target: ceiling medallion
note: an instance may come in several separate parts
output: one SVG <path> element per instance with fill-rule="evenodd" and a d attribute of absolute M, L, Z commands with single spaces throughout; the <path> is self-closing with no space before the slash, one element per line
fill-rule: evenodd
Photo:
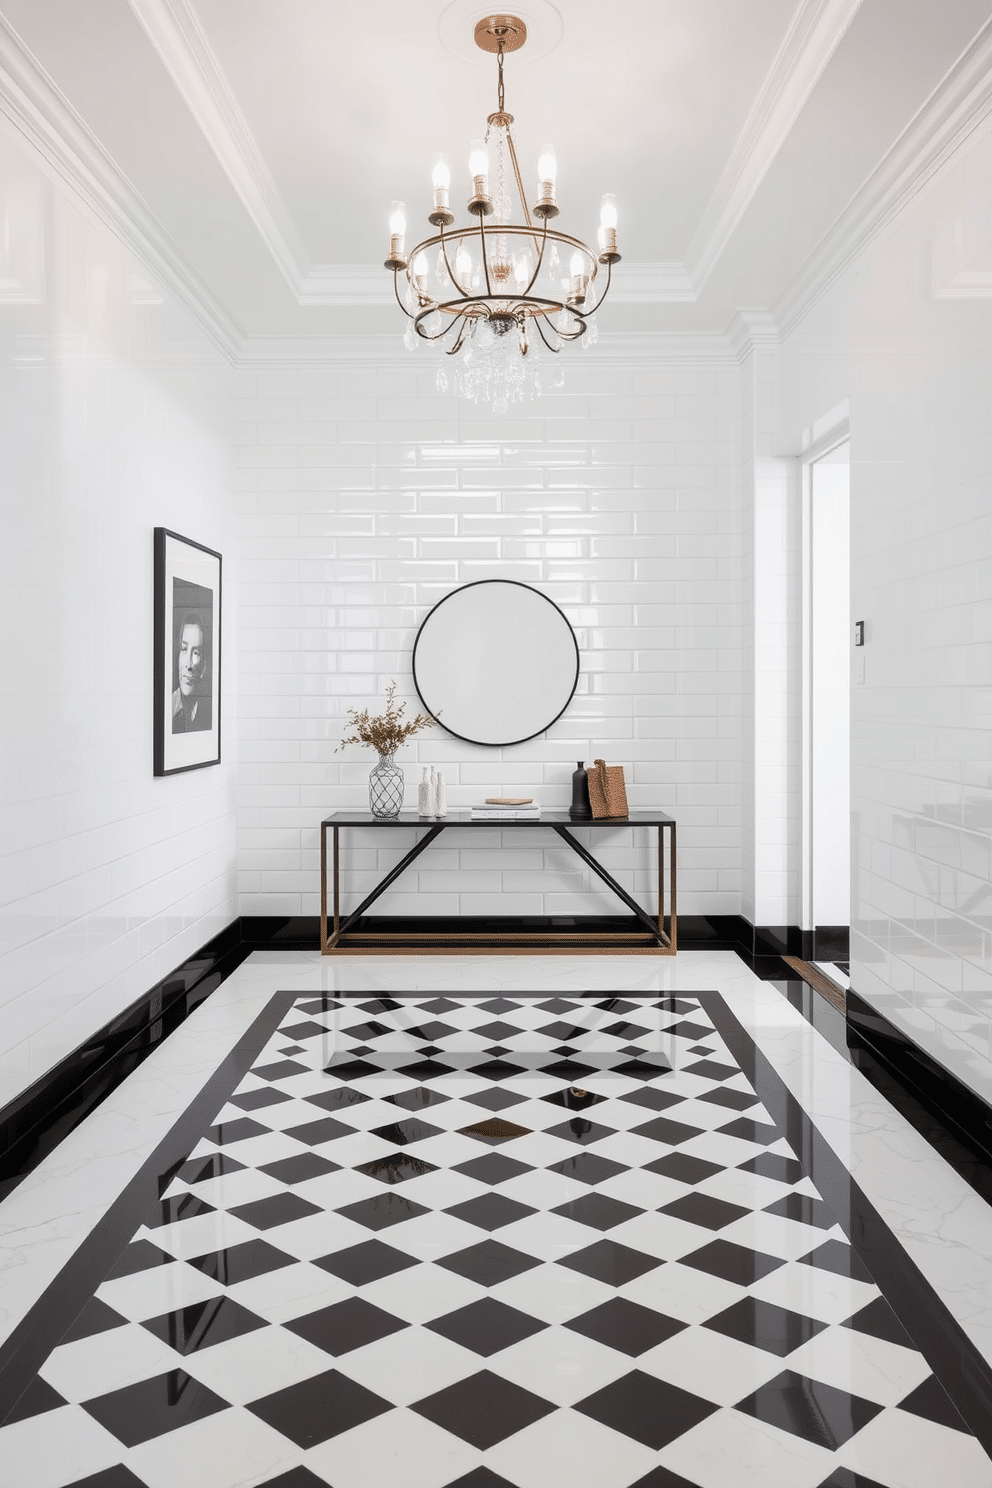
<path fill-rule="evenodd" d="M 603 196 L 597 250 L 551 226 L 560 211 L 555 195 L 556 157 L 550 144 L 539 152 L 537 202 L 528 206 L 511 131 L 513 117 L 504 108 L 504 57 L 526 43 L 527 25 L 514 15 L 491 15 L 478 22 L 473 36 L 478 47 L 498 57 L 498 109 L 488 116 L 485 138 L 473 141 L 468 159 L 473 188 L 466 207 L 477 223 L 457 228 L 450 204 L 451 173 L 446 156 L 438 154 L 433 167 L 433 207 L 427 219 L 439 231 L 405 252 L 406 215 L 403 203 L 393 202 L 389 218 L 390 245 L 385 267 L 393 271 L 396 300 L 409 320 L 404 343 L 413 351 L 421 342 L 432 343 L 454 360 L 454 390 L 470 399 L 491 401 L 497 414 L 505 412 L 511 403 L 542 392 L 542 350 L 557 354 L 569 341 L 590 344 L 596 340 L 595 314 L 609 291 L 613 265 L 618 262 L 616 202 L 612 195 Z M 560 367 L 543 379 L 543 386 L 560 387 L 564 380 Z M 523 221 L 511 221 L 513 188 L 519 197 Z M 440 391 L 448 390 L 448 375 L 443 363 L 436 376 Z M 598 282 L 605 267 L 605 285 Z"/>

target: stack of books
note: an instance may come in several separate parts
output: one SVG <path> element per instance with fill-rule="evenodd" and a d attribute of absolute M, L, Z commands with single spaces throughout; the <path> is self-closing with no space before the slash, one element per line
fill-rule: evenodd
<path fill-rule="evenodd" d="M 497 802 L 488 802 L 472 805 L 470 818 L 473 821 L 488 821 L 539 820 L 541 815 L 540 805 L 532 800 L 525 803 L 513 804 Z"/>

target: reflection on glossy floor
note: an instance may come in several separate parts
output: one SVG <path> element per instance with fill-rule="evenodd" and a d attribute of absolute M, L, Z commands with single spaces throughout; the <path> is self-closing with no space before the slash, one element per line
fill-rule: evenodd
<path fill-rule="evenodd" d="M 200 1485 L 204 1488 L 380 1488 L 559 1488 L 915 1487 L 949 1475 L 963 1488 L 992 1484 L 992 1466 L 857 1253 L 809 1174 L 806 1120 L 792 1101 L 787 1132 L 772 1113 L 790 1100 L 717 990 L 696 993 L 352 996 L 268 993 L 209 1112 L 190 1118 L 146 1197 L 118 1203 L 119 1233 L 94 1261 L 96 1271 L 0 1435 L 0 1483 L 36 1488 Z"/>

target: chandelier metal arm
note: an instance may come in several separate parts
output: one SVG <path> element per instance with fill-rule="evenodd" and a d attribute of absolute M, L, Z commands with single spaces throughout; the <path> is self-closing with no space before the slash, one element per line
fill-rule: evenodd
<path fill-rule="evenodd" d="M 399 295 L 398 288 L 398 278 L 399 270 L 394 268 L 394 293 L 397 303 L 404 314 L 412 320 L 416 320 L 416 316 L 411 313 L 403 302 Z"/>
<path fill-rule="evenodd" d="M 524 293 L 528 297 L 540 274 L 543 264 L 547 241 L 547 219 L 544 219 L 543 228 L 543 234 L 539 246 L 536 235 L 534 239 L 537 258 L 535 269 Z"/>
<path fill-rule="evenodd" d="M 481 253 L 486 285 L 486 295 L 491 297 L 492 292 L 486 247 L 486 236 L 483 216 L 479 215 L 479 230 L 481 245 Z"/>
<path fill-rule="evenodd" d="M 604 302 L 609 292 L 611 286 L 612 272 L 612 261 L 607 261 L 607 274 L 606 283 L 596 304 L 592 309 L 583 312 L 587 318 L 595 314 Z"/>
<path fill-rule="evenodd" d="M 458 280 L 453 270 L 448 256 L 447 247 L 447 241 L 445 238 L 443 224 L 440 229 L 439 240 L 449 278 L 454 286 L 459 290 L 463 298 L 468 297 L 470 290 L 467 290 Z"/>

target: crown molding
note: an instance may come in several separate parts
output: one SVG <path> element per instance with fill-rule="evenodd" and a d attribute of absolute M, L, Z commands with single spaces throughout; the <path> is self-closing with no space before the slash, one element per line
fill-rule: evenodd
<path fill-rule="evenodd" d="M 797 119 L 859 9 L 863 0 L 803 0 L 785 37 L 728 162 L 685 254 L 694 293 L 699 294 L 727 247 L 746 210 L 787 139 Z"/>
<path fill-rule="evenodd" d="M 162 228 L 131 182 L 125 177 L 8 22 L 0 14 L 0 112 L 45 173 L 68 192 L 84 211 L 119 239 L 146 272 L 163 285 L 190 314 L 213 345 L 233 362 L 244 334 L 228 311 L 216 298 L 172 238 Z"/>
<path fill-rule="evenodd" d="M 188 0 L 127 0 L 185 104 L 203 134 L 287 284 L 301 303 L 311 267 L 308 255 L 200 23 Z"/>
<path fill-rule="evenodd" d="M 781 343 L 779 329 L 771 314 L 763 308 L 746 308 L 738 311 L 731 321 L 726 333 L 726 339 L 738 363 L 743 362 L 753 351 L 774 349 Z"/>
<path fill-rule="evenodd" d="M 852 263 L 893 220 L 992 111 L 992 20 L 986 23 L 947 73 L 821 240 L 773 308 L 773 316 L 787 337 Z"/>

